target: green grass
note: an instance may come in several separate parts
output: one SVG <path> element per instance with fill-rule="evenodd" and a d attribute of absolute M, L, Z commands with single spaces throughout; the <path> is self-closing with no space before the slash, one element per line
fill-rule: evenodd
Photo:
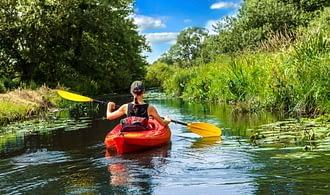
<path fill-rule="evenodd" d="M 256 111 L 264 109 L 285 112 L 291 114 L 304 114 L 313 116 L 330 112 L 330 79 L 330 25 L 327 18 L 330 13 L 330 9 L 327 9 L 320 18 L 312 21 L 310 26 L 299 31 L 295 42 L 283 41 L 279 40 L 278 48 L 269 49 L 255 53 L 251 53 L 247 52 L 238 56 L 231 56 L 225 55 L 219 56 L 217 61 L 209 64 L 205 64 L 188 70 L 182 69 L 176 70 L 174 74 L 168 77 L 163 84 L 165 91 L 169 94 L 183 97 L 190 100 L 235 103 L 238 109 L 244 112 Z M 273 41 L 271 47 L 276 44 Z"/>
<path fill-rule="evenodd" d="M 0 118 L 15 118 L 17 119 L 24 118 L 28 112 L 36 109 L 35 106 L 26 104 L 18 104 L 11 102 L 7 100 L 5 100 L 0 103 Z"/>
<path fill-rule="evenodd" d="M 34 90 L 24 89 L 17 89 L 4 94 L 0 94 L 0 125 L 4 125 L 9 123 L 13 121 L 28 119 L 39 115 L 44 113 L 57 106 L 61 103 L 62 99 L 56 93 L 56 91 L 43 86 L 38 89 Z"/>

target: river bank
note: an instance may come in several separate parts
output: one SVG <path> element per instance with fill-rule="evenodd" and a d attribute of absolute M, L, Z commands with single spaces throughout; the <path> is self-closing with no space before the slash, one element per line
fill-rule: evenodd
<path fill-rule="evenodd" d="M 41 116 L 57 108 L 59 104 L 62 99 L 57 95 L 56 90 L 43 86 L 35 90 L 27 89 L 23 89 L 19 88 L 4 94 L 0 94 L 0 125 L 5 125 L 15 121 L 27 120 L 39 116 Z"/>
<path fill-rule="evenodd" d="M 214 60 L 209 62 L 206 56 L 205 62 L 197 57 L 196 62 L 198 65 L 181 66 L 179 62 L 174 63 L 170 60 L 169 56 L 165 56 L 169 59 L 158 60 L 148 68 L 146 79 L 149 83 L 160 83 L 166 94 L 194 101 L 204 101 L 222 103 L 231 103 L 235 105 L 238 112 L 256 112 L 265 111 L 285 113 L 290 116 L 295 117 L 302 115 L 310 117 L 317 117 L 323 114 L 330 114 L 330 103 L 329 94 L 330 84 L 329 80 L 330 70 L 329 66 L 330 62 L 330 25 L 329 21 L 330 9 L 325 9 L 319 17 L 315 17 L 308 26 L 304 27 L 296 31 L 294 40 L 284 35 L 280 36 L 275 34 L 270 37 L 269 42 L 260 45 L 265 45 L 254 51 L 248 47 L 237 53 L 225 52 L 221 54 L 217 54 Z M 210 52 L 217 52 L 216 49 L 210 49 Z M 218 48 L 214 46 L 209 48 Z"/>

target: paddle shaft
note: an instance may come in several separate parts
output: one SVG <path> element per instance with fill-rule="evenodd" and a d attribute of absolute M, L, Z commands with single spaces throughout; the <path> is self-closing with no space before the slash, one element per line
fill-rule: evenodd
<path fill-rule="evenodd" d="M 105 104 L 109 103 L 104 101 L 98 100 L 93 99 L 93 102 L 102 104 L 107 105 Z"/>
<path fill-rule="evenodd" d="M 171 123 L 172 122 L 183 125 L 188 126 L 188 124 L 184 122 L 176 120 L 171 119 Z"/>

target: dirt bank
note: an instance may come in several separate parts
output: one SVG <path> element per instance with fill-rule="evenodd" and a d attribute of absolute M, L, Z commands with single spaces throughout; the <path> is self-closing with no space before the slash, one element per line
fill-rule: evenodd
<path fill-rule="evenodd" d="M 61 100 L 61 98 L 57 95 L 56 90 L 48 88 L 44 86 L 35 90 L 27 89 L 17 89 L 4 94 L 0 94 L 0 125 L 6 124 L 17 120 L 27 119 L 50 111 L 56 107 Z"/>

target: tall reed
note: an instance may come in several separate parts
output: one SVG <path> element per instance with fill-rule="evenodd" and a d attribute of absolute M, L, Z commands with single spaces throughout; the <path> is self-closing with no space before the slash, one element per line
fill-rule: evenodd
<path fill-rule="evenodd" d="M 309 27 L 303 28 L 299 31 L 295 32 L 295 42 L 290 38 L 292 34 L 284 35 L 278 35 L 278 39 L 273 39 L 266 48 L 272 48 L 267 51 L 261 50 L 256 53 L 246 53 L 236 56 L 221 55 L 215 62 L 199 66 L 189 70 L 184 69 L 177 71 L 173 75 L 166 79 L 165 89 L 172 94 L 175 94 L 191 100 L 227 102 L 234 103 L 240 106 L 241 111 L 256 111 L 262 109 L 266 109 L 274 111 L 282 111 L 292 114 L 304 114 L 313 115 L 330 112 L 330 54 L 330 24 L 327 18 L 330 13 L 330 8 L 323 13 L 322 17 L 313 21 Z"/>

